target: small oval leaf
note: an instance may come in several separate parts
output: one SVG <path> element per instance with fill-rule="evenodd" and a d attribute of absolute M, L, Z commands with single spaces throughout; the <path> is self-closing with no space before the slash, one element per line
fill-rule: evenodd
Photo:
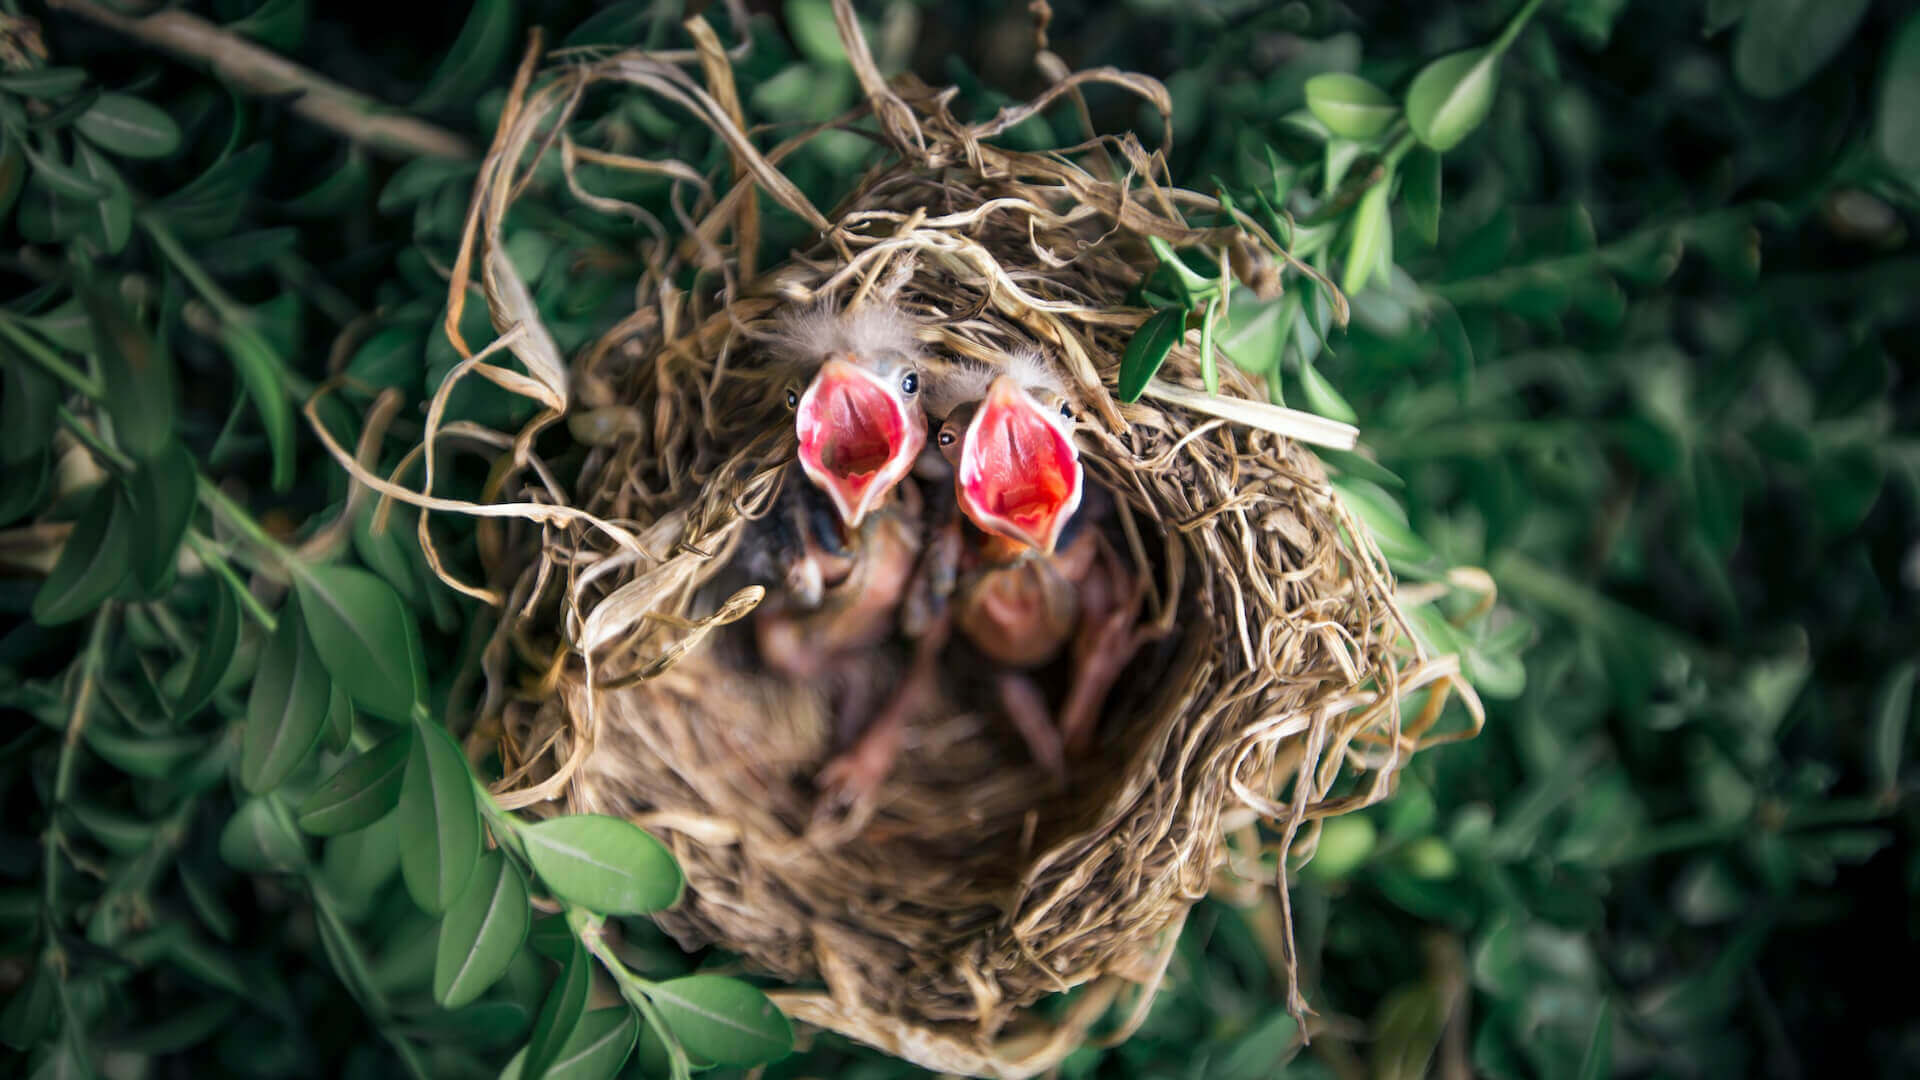
<path fill-rule="evenodd" d="M 44 626 L 58 625 L 88 615 L 117 590 L 131 570 L 132 536 L 130 507 L 118 484 L 108 483 L 98 487 L 70 533 L 52 570 L 33 597 L 32 612 L 34 620 Z"/>
<path fill-rule="evenodd" d="M 1384 257 L 1390 261 L 1392 234 L 1391 218 L 1387 199 L 1391 181 L 1391 174 L 1371 186 L 1361 199 L 1353 218 L 1351 239 L 1346 255 L 1342 289 L 1349 297 L 1363 290 Z"/>
<path fill-rule="evenodd" d="M 1497 54 L 1483 48 L 1475 48 L 1440 57 L 1426 65 L 1410 84 L 1406 98 L 1406 116 L 1410 127 L 1420 142 L 1436 151 L 1443 152 L 1455 146 L 1482 122 L 1490 110 L 1497 85 Z"/>
<path fill-rule="evenodd" d="M 1781 97 L 1802 85 L 1837 55 L 1871 7 L 1870 0 L 1754 0 L 1753 6 L 1734 37 L 1733 68 L 1737 81 L 1753 95 L 1768 99 Z"/>
<path fill-rule="evenodd" d="M 299 868 L 305 861 L 305 846 L 273 796 L 251 798 L 242 805 L 222 830 L 218 845 L 221 856 L 231 867 L 244 873 L 286 872 Z"/>
<path fill-rule="evenodd" d="M 504 975 L 525 940 L 530 922 L 529 895 L 519 870 L 496 850 L 483 856 L 465 891 L 444 916 L 439 935 L 433 982 L 434 997 L 447 1009 L 457 1009 L 474 1001 Z"/>
<path fill-rule="evenodd" d="M 479 859 L 481 843 L 480 822 L 469 768 L 460 750 L 443 727 L 417 720 L 400 796 L 401 873 L 413 900 L 429 913 L 443 912 L 461 895 Z"/>
<path fill-rule="evenodd" d="M 175 705 L 175 713 L 182 718 L 189 717 L 200 710 L 211 698 L 231 665 L 238 644 L 240 615 L 238 603 L 228 585 L 222 582 L 215 585 L 212 611 L 208 631 L 196 656 L 185 687 Z"/>
<path fill-rule="evenodd" d="M 1902 177 L 1910 187 L 1920 189 L 1920 11 L 1905 19 L 1888 51 L 1884 74 L 1881 79 L 1874 137 L 1879 153 Z"/>
<path fill-rule="evenodd" d="M 1172 348 L 1184 337 L 1187 312 L 1182 308 L 1170 307 L 1161 309 L 1142 324 L 1129 342 L 1122 359 L 1118 379 L 1118 394 L 1121 402 L 1132 403 L 1139 399 L 1148 383 L 1164 363 Z"/>
<path fill-rule="evenodd" d="M 93 201 L 90 210 L 90 227 L 97 227 L 106 254 L 118 254 L 124 249 L 131 235 L 132 223 L 132 200 L 123 180 L 104 155 L 83 142 L 78 144 L 77 165 L 82 173 L 108 190 L 108 196 Z"/>
<path fill-rule="evenodd" d="M 108 92 L 100 94 L 91 107 L 76 120 L 74 125 L 81 135 L 106 150 L 126 157 L 149 158 L 165 156 L 177 149 L 181 141 L 180 129 L 166 112 L 142 99 L 123 94 Z"/>
<path fill-rule="evenodd" d="M 298 824 L 303 830 L 316 835 L 338 835 L 367 827 L 380 820 L 399 803 L 406 769 L 413 741 L 412 732 L 403 732 L 389 738 L 346 763 L 309 795 L 298 810 Z"/>
<path fill-rule="evenodd" d="M 271 791 L 287 779 L 313 752 L 325 721 L 331 690 L 330 679 L 291 604 L 282 613 L 275 633 L 263 652 L 247 704 L 240 775 L 243 786 L 255 795 Z"/>
<path fill-rule="evenodd" d="M 415 620 L 391 586 L 363 569 L 341 566 L 301 566 L 296 569 L 294 585 L 301 601 L 300 608 L 319 655 L 333 676 L 347 684 L 355 701 L 371 714 L 403 723 L 424 695 L 422 652 Z"/>
<path fill-rule="evenodd" d="M 1373 138 L 1385 130 L 1399 111 L 1391 97 L 1369 81 L 1349 73 L 1327 72 L 1308 79 L 1304 87 L 1308 108 L 1334 134 L 1353 139 Z"/>
<path fill-rule="evenodd" d="M 556 896 L 605 915 L 643 914 L 670 908 L 679 901 L 684 881 L 674 858 L 658 840 L 629 822 L 602 815 L 569 815 L 537 823 L 520 830 L 527 854 L 537 874 Z"/>
<path fill-rule="evenodd" d="M 549 992 L 536 1019 L 525 1051 L 522 1074 L 525 1080 L 540 1080 L 574 1034 L 585 1012 L 591 983 L 590 973 L 591 959 L 576 939 L 572 944 L 560 975 Z"/>
<path fill-rule="evenodd" d="M 133 559 L 135 576 L 150 596 L 158 596 L 171 581 L 176 558 L 196 504 L 197 463 L 189 451 L 176 440 L 154 457 L 141 464 L 129 482 L 134 528 L 141 540 Z"/>
<path fill-rule="evenodd" d="M 76 67 L 46 67 L 37 69 L 10 73 L 0 77 L 0 91 L 43 100 L 62 98 L 78 90 L 86 81 L 86 70 Z"/>
<path fill-rule="evenodd" d="M 699 974 L 657 983 L 646 992 L 680 1042 L 689 1052 L 722 1065 L 753 1066 L 777 1061 L 792 1051 L 793 1031 L 789 1020 L 761 990 L 741 980 L 716 975 Z"/>
<path fill-rule="evenodd" d="M 95 284 L 79 290 L 92 327 L 109 415 L 113 421 L 116 441 L 135 458 L 151 458 L 171 445 L 174 423 L 174 380 L 172 363 L 164 348 L 136 321 L 118 296 Z"/>
<path fill-rule="evenodd" d="M 572 1035 L 561 1048 L 544 1073 L 546 1080 L 610 1080 L 618 1074 L 634 1047 L 640 1028 L 631 1009 L 624 1005 L 588 1011 L 576 1026 Z"/>
<path fill-rule="evenodd" d="M 1411 223 L 1416 233 L 1430 245 L 1437 244 L 1442 192 L 1441 159 L 1438 153 L 1426 148 L 1417 148 L 1406 157 L 1401 170 L 1404 177 L 1401 193 Z"/>

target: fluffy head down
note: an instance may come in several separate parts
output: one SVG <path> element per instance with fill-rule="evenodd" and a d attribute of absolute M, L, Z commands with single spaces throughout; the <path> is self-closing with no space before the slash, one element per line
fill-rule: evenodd
<path fill-rule="evenodd" d="M 849 312 L 836 311 L 824 303 L 810 307 L 789 309 L 778 315 L 768 347 L 778 361 L 805 368 L 813 368 L 831 356 L 849 352 L 879 366 L 890 366 L 920 359 L 925 354 L 915 335 L 916 322 L 892 304 L 873 302 Z"/>

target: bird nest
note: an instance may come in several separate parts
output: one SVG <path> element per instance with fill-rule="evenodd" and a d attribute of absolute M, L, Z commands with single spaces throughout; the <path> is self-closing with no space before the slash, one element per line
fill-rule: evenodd
<path fill-rule="evenodd" d="M 441 576 L 500 613 L 486 661 L 488 697 L 467 743 L 476 762 L 497 760 L 499 801 L 528 815 L 598 812 L 632 819 L 670 846 L 687 876 L 686 900 L 656 921 L 686 946 L 717 946 L 792 986 L 774 996 L 790 1015 L 948 1073 L 1018 1077 L 1042 1072 L 1089 1038 L 1122 1039 L 1145 1015 L 1188 909 L 1224 879 L 1286 882 L 1273 863 L 1310 857 L 1319 821 L 1383 798 L 1413 751 L 1447 736 L 1432 731 L 1458 667 L 1420 654 L 1398 611 L 1386 563 L 1335 495 L 1316 457 L 1266 422 L 1279 415 L 1244 375 L 1224 368 L 1217 396 L 1205 393 L 1195 343 L 1178 343 L 1142 402 L 1123 404 L 1113 390 L 1129 338 L 1150 312 L 1127 302 L 1154 261 L 1148 238 L 1215 253 L 1245 285 L 1268 295 L 1294 266 L 1269 234 L 1210 197 L 1171 186 L 1162 157 L 1121 134 L 1042 154 L 1006 150 L 994 138 L 1042 108 L 1077 108 L 1086 83 L 1119 85 L 1168 114 L 1168 95 L 1152 80 L 1107 69 L 1071 74 L 1042 46 L 1049 91 L 980 125 L 955 119 L 952 92 L 880 76 L 844 2 L 840 30 L 867 100 L 854 114 L 775 143 L 744 125 L 727 53 L 701 18 L 688 21 L 694 50 L 568 57 L 536 76 L 537 44 L 522 66 L 478 182 L 452 289 L 448 330 L 464 356 L 428 411 L 422 490 L 376 481 L 378 491 L 425 508 L 420 533 Z M 1108 699 L 1096 751 L 1054 783 L 989 707 L 958 690 L 914 717 L 899 765 L 871 799 L 845 813 L 823 813 L 813 779 L 836 745 L 824 692 L 759 671 L 740 635 L 767 590 L 739 570 L 783 484 L 799 483 L 786 380 L 765 345 L 782 310 L 821 303 L 853 309 L 882 295 L 913 318 L 927 351 L 992 365 L 1020 346 L 1038 347 L 1081 406 L 1078 441 L 1089 484 L 1103 492 L 1111 547 L 1145 580 L 1142 649 Z M 648 225 L 636 311 L 571 357 L 563 357 L 501 245 L 501 221 L 518 198 L 562 197 Z M 576 143 L 572 118 L 589 91 L 644 91 L 708 128 L 726 152 L 716 176 L 679 161 L 642 160 Z M 862 133 L 888 152 L 832 213 L 815 208 L 779 167 L 808 141 L 831 129 Z M 541 412 L 517 434 L 441 422 L 451 386 L 475 374 L 538 402 Z M 674 223 L 587 188 L 580 164 L 663 175 L 675 185 Z M 487 447 L 494 464 L 482 503 L 434 495 L 436 440 Z M 438 513 L 477 514 L 486 581 L 460 581 L 435 554 L 426 520 Z M 764 199 L 809 223 L 816 239 L 777 268 L 755 267 Z M 473 354 L 456 332 L 469 279 L 479 277 L 499 339 Z M 565 195 L 529 181 L 544 157 L 558 157 Z M 890 654 L 878 649 L 864 677 L 886 679 Z M 967 664 L 954 664 L 943 687 L 964 684 Z"/>

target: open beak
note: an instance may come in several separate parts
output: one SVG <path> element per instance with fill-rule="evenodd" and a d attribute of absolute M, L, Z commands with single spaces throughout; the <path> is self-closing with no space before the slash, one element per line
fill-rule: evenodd
<path fill-rule="evenodd" d="M 846 525 L 854 528 L 910 470 L 926 441 L 925 421 L 903 401 L 897 386 L 848 358 L 828 359 L 803 395 L 795 412 L 800 461 L 809 479 L 829 495 Z"/>
<path fill-rule="evenodd" d="M 1014 380 L 1003 375 L 994 381 L 965 433 L 957 476 L 957 496 L 962 509 L 981 529 L 1025 543 L 1051 554 L 1065 525 L 1082 500 L 1083 473 L 1073 441 Z"/>

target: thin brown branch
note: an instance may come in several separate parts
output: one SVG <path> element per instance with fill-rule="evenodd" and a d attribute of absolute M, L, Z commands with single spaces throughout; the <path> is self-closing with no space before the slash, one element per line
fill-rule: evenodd
<path fill-rule="evenodd" d="M 48 0 L 52 9 L 69 12 L 187 61 L 201 63 L 232 85 L 265 96 L 291 96 L 293 112 L 374 150 L 398 157 L 428 156 L 455 159 L 472 159 L 476 151 L 467 141 L 435 125 L 394 111 L 379 101 L 330 80 L 252 42 L 193 15 L 173 9 L 134 19 L 89 0 Z"/>

